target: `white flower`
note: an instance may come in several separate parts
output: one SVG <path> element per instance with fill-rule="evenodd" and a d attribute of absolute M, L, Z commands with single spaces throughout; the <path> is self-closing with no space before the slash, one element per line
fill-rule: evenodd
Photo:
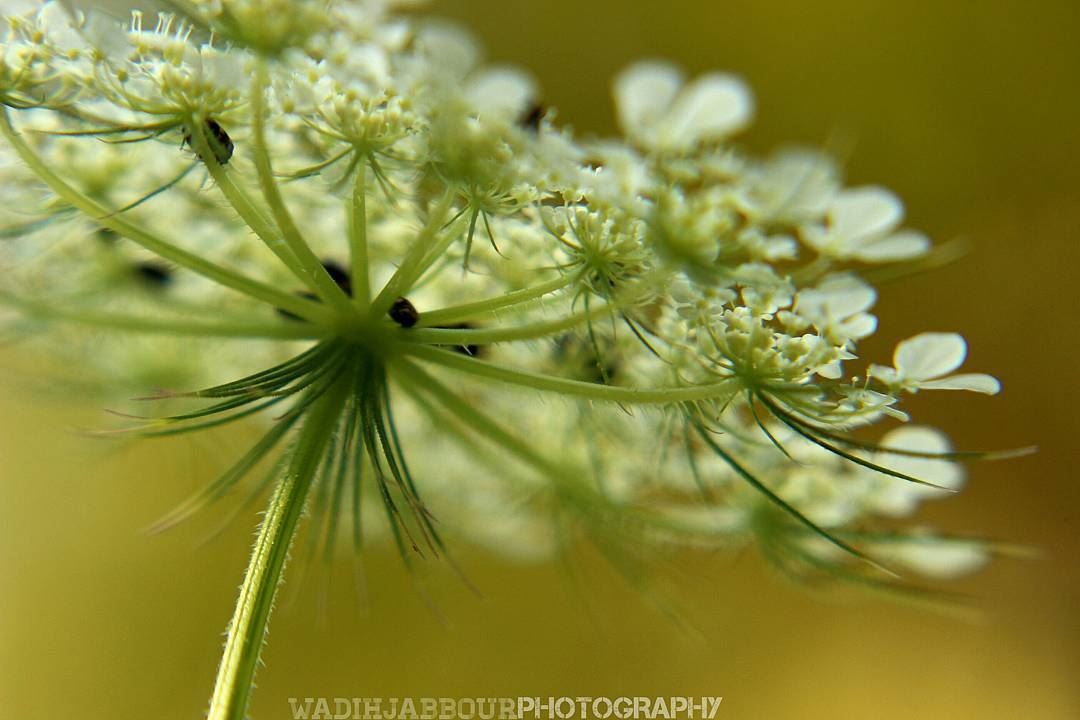
<path fill-rule="evenodd" d="M 458 26 L 447 22 L 427 22 L 415 30 L 415 42 L 419 59 L 426 61 L 414 69 L 422 78 L 434 73 L 451 79 L 458 82 L 481 64 L 481 51 L 471 34 Z"/>
<path fill-rule="evenodd" d="M 4 14 L 7 18 L 11 18 L 32 13 L 40 9 L 41 3 L 37 0 L 5 0 Z"/>
<path fill-rule="evenodd" d="M 811 226 L 803 229 L 802 236 L 805 242 L 824 256 L 838 260 L 858 260 L 866 262 L 886 262 L 910 259 L 925 254 L 931 245 L 928 238 L 918 231 L 896 231 L 904 216 L 904 209 L 901 201 L 889 191 L 878 187 L 864 187 L 843 191 L 836 196 L 828 210 L 826 226 Z"/>
<path fill-rule="evenodd" d="M 874 544 L 871 549 L 875 556 L 887 563 L 903 566 L 930 578 L 943 580 L 955 578 L 975 571 L 983 567 L 990 559 L 990 554 L 985 546 L 980 542 L 935 537 L 930 535 L 920 536 L 916 535 L 909 540 Z"/>
<path fill-rule="evenodd" d="M 684 87 L 685 79 L 679 68 L 666 62 L 648 61 L 634 64 L 615 79 L 614 92 L 619 121 L 625 134 L 635 143 L 646 149 L 660 152 L 689 153 L 701 144 L 724 139 L 744 128 L 750 123 L 753 113 L 753 99 L 749 90 L 739 78 L 728 74 L 714 73 L 703 75 Z"/>
<path fill-rule="evenodd" d="M 707 324 L 712 317 L 722 314 L 725 305 L 736 301 L 737 294 L 733 289 L 717 285 L 692 283 L 686 278 L 681 276 L 668 288 L 678 316 L 691 323 Z"/>
<path fill-rule="evenodd" d="M 855 341 L 872 335 L 877 328 L 877 319 L 866 311 L 875 304 L 876 296 L 874 289 L 853 275 L 834 275 L 826 278 L 815 288 L 803 289 L 798 295 L 796 316 L 813 325 L 823 337 L 835 345 L 853 347 Z M 831 365 L 817 370 L 823 377 L 837 379 L 843 374 L 839 360 Z M 789 317 L 784 317 L 784 322 L 793 327 L 799 327 L 800 323 Z"/>
<path fill-rule="evenodd" d="M 752 168 L 748 174 L 746 187 L 741 189 L 738 199 L 740 209 L 759 222 L 773 222 L 794 224 L 820 220 L 826 214 L 840 187 L 837 170 L 832 160 L 818 152 L 806 150 L 789 150 L 780 153 L 761 165 Z"/>
<path fill-rule="evenodd" d="M 608 207 L 621 207 L 640 217 L 646 216 L 652 205 L 643 198 L 649 191 L 651 180 L 647 167 L 638 153 L 622 144 L 611 141 L 600 141 L 586 146 L 589 156 L 595 158 L 595 167 L 584 167 L 579 170 L 578 181 L 580 192 L 592 202 Z"/>
<path fill-rule="evenodd" d="M 483 66 L 481 51 L 473 37 L 463 29 L 453 24 L 437 22 L 425 24 L 417 30 L 416 43 L 419 55 L 424 61 L 409 70 L 414 74 L 418 92 L 428 97 L 427 101 L 445 109 L 448 103 L 463 99 L 469 111 L 487 119 L 515 122 L 539 97 L 539 87 L 532 75 L 522 69 L 508 65 Z"/>
<path fill-rule="evenodd" d="M 829 276 L 820 282 L 817 287 L 804 289 L 798 295 L 797 314 L 809 321 L 831 340 L 840 343 L 864 338 L 873 334 L 877 326 L 876 318 L 866 312 L 873 306 L 876 300 L 876 291 L 854 275 L 844 274 Z"/>
<path fill-rule="evenodd" d="M 960 335 L 953 333 L 924 333 L 898 343 L 894 355 L 894 368 L 872 365 L 869 374 L 893 388 L 913 393 L 921 389 L 939 389 L 968 390 L 992 395 L 1000 392 L 1000 383 L 993 376 L 977 373 L 948 375 L 963 364 L 966 354 L 966 343 Z"/>
<path fill-rule="evenodd" d="M 741 286 L 741 296 L 747 307 L 764 316 L 771 316 L 782 308 L 789 307 L 794 295 L 794 287 L 787 277 L 782 276 L 770 265 L 755 262 L 742 264 L 731 271 L 730 278 Z"/>
<path fill-rule="evenodd" d="M 757 228 L 752 228 L 741 232 L 735 237 L 733 245 L 746 252 L 751 259 L 757 261 L 777 262 L 796 259 L 798 255 L 798 246 L 794 239 L 786 235 L 768 235 Z"/>
<path fill-rule="evenodd" d="M 119 24 L 93 15 L 82 30 L 100 57 L 93 84 L 95 91 L 115 108 L 162 116 L 180 116 L 190 112 L 202 112 L 208 115 L 219 115 L 241 103 L 241 94 L 248 83 L 248 52 L 235 48 L 217 48 L 206 42 L 198 42 L 191 36 L 195 27 L 168 14 L 158 14 L 154 29 L 150 30 L 142 12 L 134 11 L 128 31 L 121 33 Z"/>
<path fill-rule="evenodd" d="M 133 13 L 129 25 L 95 12 L 68 13 L 68 0 L 56 0 L 0 29 L 0 94 L 13 121 L 0 148 L 0 300 L 24 304 L 45 319 L 87 318 L 90 328 L 57 337 L 96 371 L 145 387 L 199 386 L 291 359 L 300 339 L 340 344 L 343 362 L 404 373 L 417 399 L 393 398 L 402 447 L 382 453 L 387 461 L 415 452 L 418 485 L 443 526 L 525 559 L 553 553 L 564 516 L 615 530 L 624 508 L 660 521 L 644 533 L 662 542 L 727 543 L 756 539 L 834 565 L 845 561 L 837 548 L 804 538 L 805 522 L 763 523 L 762 505 L 886 547 L 883 556 L 912 540 L 912 557 L 895 561 L 941 573 L 974 563 L 978 553 L 929 547 L 940 540 L 877 530 L 875 520 L 904 516 L 943 491 L 876 472 L 828 450 L 843 432 L 904 413 L 895 406 L 900 391 L 947 387 L 997 392 L 997 381 L 984 375 L 952 375 L 966 352 L 959 335 L 929 334 L 900 343 L 894 368 L 872 367 L 873 381 L 843 378 L 843 366 L 876 329 L 875 291 L 849 262 L 901 260 L 925 253 L 930 242 L 920 233 L 901 231 L 903 207 L 889 191 L 873 187 L 843 190 L 836 165 L 816 151 L 788 151 L 761 161 L 726 143 L 752 119 L 753 98 L 738 78 L 714 72 L 689 81 L 674 65 L 648 61 L 625 70 L 614 86 L 623 138 L 582 142 L 551 108 L 536 125 L 537 82 L 523 70 L 484 64 L 480 47 L 458 28 L 394 13 L 405 0 L 329 4 L 310 0 L 189 0 L 195 15 Z M 436 432 L 463 407 L 410 374 L 409 355 L 453 369 L 481 368 L 458 354 L 491 363 L 509 384 L 540 391 L 539 400 L 478 381 L 445 388 L 491 418 L 507 427 L 482 454 L 463 434 Z M 959 467 L 939 457 L 949 443 L 934 431 L 905 427 L 882 442 L 930 457 L 850 451 L 877 464 L 952 489 L 963 482 Z M 238 158 L 209 181 L 181 134 L 192 112 L 214 120 L 236 143 Z M 117 339 L 94 349 L 98 323 L 124 331 L 144 327 L 209 336 L 182 353 L 188 339 Z M 588 405 L 621 398 L 670 405 L 675 414 L 603 412 Z M 255 351 L 219 356 L 215 337 L 267 336 Z M 340 290 L 370 292 L 369 302 L 347 303 L 312 269 L 317 261 Z M 393 312 L 403 298 L 425 319 L 413 334 Z M 505 472 L 499 446 L 531 467 L 520 482 Z M 34 178 L 57 183 L 43 168 L 78 181 L 58 196 Z M 352 404 L 358 428 L 376 420 L 362 398 Z M 760 487 L 770 488 L 789 505 L 780 507 Z M 761 484 L 736 471 L 727 452 Z"/>
<path fill-rule="evenodd" d="M 862 500 L 864 506 L 872 512 L 893 517 L 903 517 L 913 513 L 923 499 L 946 497 L 948 490 L 960 490 L 964 480 L 963 469 L 955 463 L 941 459 L 917 457 L 880 452 L 871 459 L 876 464 L 931 484 L 925 485 L 866 469 L 861 472 L 867 491 Z M 945 434 L 931 428 L 918 426 L 905 426 L 887 433 L 881 440 L 881 447 L 930 454 L 944 454 L 952 448 Z"/>
<path fill-rule="evenodd" d="M 521 117 L 536 100 L 539 94 L 538 85 L 531 75 L 518 68 L 507 66 L 495 66 L 481 69 L 469 77 L 464 88 L 465 95 L 470 104 L 482 115 L 489 113 L 498 117 L 513 121 Z"/>
<path fill-rule="evenodd" d="M 723 239 L 729 236 L 735 225 L 737 218 L 707 193 L 688 195 L 676 189 L 668 189 L 657 195 L 653 217 L 651 221 L 652 239 L 662 254 L 674 264 L 698 271 L 710 272 L 713 268 L 721 249 Z"/>

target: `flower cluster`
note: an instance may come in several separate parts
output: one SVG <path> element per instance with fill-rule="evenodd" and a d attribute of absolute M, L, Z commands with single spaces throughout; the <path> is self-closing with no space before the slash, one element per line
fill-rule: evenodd
<path fill-rule="evenodd" d="M 483 65 L 477 45 L 459 28 L 398 12 L 404 1 L 189 0 L 158 16 L 135 11 L 129 24 L 36 2 L 6 16 L 0 78 L 4 146 L 0 153 L 0 294 L 12 331 L 56 352 L 78 352 L 82 382 L 91 374 L 109 379 L 112 393 L 154 390 L 177 411 L 129 429 L 150 436 L 200 430 L 244 418 L 263 423 L 263 435 L 224 475 L 162 522 L 171 525 L 244 483 L 273 495 L 246 583 L 273 588 L 304 505 L 312 507 L 312 544 L 330 549 L 340 537 L 391 536 L 405 556 L 446 553 L 445 535 L 471 538 L 520 557 L 542 556 L 582 531 L 624 557 L 651 545 L 756 546 L 786 574 L 902 589 L 882 565 L 942 577 L 973 569 L 993 551 L 988 544 L 898 525 L 924 501 L 961 487 L 960 459 L 937 430 L 906 425 L 870 442 L 849 432 L 887 418 L 907 421 L 899 400 L 921 389 L 964 389 L 993 395 L 999 383 L 987 374 L 955 374 L 967 351 L 960 335 L 932 331 L 898 343 L 892 366 L 859 366 L 858 343 L 877 331 L 875 280 L 919 270 L 934 254 L 925 235 L 905 228 L 903 204 L 882 187 L 845 187 L 836 164 L 814 150 L 788 150 L 763 159 L 747 156 L 732 142 L 755 114 L 751 93 L 737 77 L 713 72 L 688 81 L 672 64 L 644 61 L 622 72 L 613 87 L 622 140 L 579 138 L 542 104 L 535 79 L 517 68 Z M 254 472 L 267 456 L 281 456 L 268 476 Z"/>

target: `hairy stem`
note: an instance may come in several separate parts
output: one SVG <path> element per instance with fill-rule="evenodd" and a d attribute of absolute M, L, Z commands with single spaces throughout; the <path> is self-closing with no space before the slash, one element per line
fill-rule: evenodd
<path fill-rule="evenodd" d="M 367 179 L 367 162 L 360 161 L 357 168 L 352 196 L 348 205 L 348 231 L 350 251 L 350 261 L 354 303 L 358 308 L 365 308 L 371 303 L 370 290 L 370 276 L 368 250 L 366 189 Z"/>
<path fill-rule="evenodd" d="M 485 344 L 537 339 L 559 335 L 612 312 L 611 305 L 602 305 L 551 321 L 532 323 L 519 326 L 469 329 L 417 328 L 402 334 L 402 338 L 410 343 L 444 345 L 462 345 Z"/>
<path fill-rule="evenodd" d="M 185 336 L 234 338 L 238 339 L 255 338 L 298 340 L 322 338 L 325 333 L 308 324 L 288 325 L 284 323 L 231 321 L 226 320 L 209 322 L 192 319 L 175 319 L 155 317 L 142 317 L 105 311 L 86 310 L 69 307 L 60 307 L 29 299 L 16 297 L 0 290 L 0 304 L 15 307 L 28 316 L 35 316 L 48 320 L 66 321 L 102 328 L 130 332 Z M 213 312 L 211 308 L 203 312 Z"/>
<path fill-rule="evenodd" d="M 544 475 L 559 478 L 567 471 L 556 463 L 532 448 L 529 444 L 514 436 L 488 417 L 465 402 L 442 384 L 418 367 L 409 363 L 403 363 L 395 367 L 396 371 L 407 378 L 401 385 L 407 393 L 418 399 L 422 398 L 424 393 L 429 394 L 451 413 L 464 421 L 479 433 L 501 448 L 507 450 Z M 418 392 L 418 388 L 423 388 L 423 393 Z"/>
<path fill-rule="evenodd" d="M 204 119 L 197 117 L 189 117 L 184 124 L 190 129 L 191 143 L 197 154 L 229 204 L 242 220 L 293 275 L 325 303 L 330 293 L 317 282 L 317 274 L 296 255 L 271 221 L 248 193 L 236 183 L 232 175 L 216 158 L 204 125 Z M 319 264 L 319 272 L 326 273 Z M 335 286 L 335 292 L 341 293 Z"/>
<path fill-rule="evenodd" d="M 437 310 L 423 313 L 418 324 L 421 327 L 432 327 L 453 323 L 531 302 L 568 286 L 576 280 L 576 275 L 568 273 L 531 287 L 507 293 L 493 298 L 444 308 Z"/>
<path fill-rule="evenodd" d="M 348 395 L 340 378 L 312 403 L 293 449 L 288 469 L 275 488 L 256 539 L 230 625 L 207 716 L 209 720 L 242 720 L 246 718 L 254 677 L 266 636 L 268 622 L 292 542 L 311 486 Z"/>
<path fill-rule="evenodd" d="M 710 384 L 656 388 L 636 388 L 612 386 L 557 377 L 477 360 L 451 351 L 426 346 L 408 346 L 407 355 L 477 376 L 540 391 L 547 391 L 594 400 L 630 404 L 672 404 L 709 400 L 725 400 L 738 391 L 738 381 L 728 380 Z"/>
<path fill-rule="evenodd" d="M 373 301 L 371 315 L 377 317 L 386 313 L 396 298 L 409 290 L 412 285 L 429 266 L 435 253 L 439 253 L 455 239 L 454 227 L 443 227 L 453 203 L 454 193 L 448 189 L 443 197 L 432 211 L 425 226 L 395 272 Z"/>
<path fill-rule="evenodd" d="M 339 310 L 347 312 L 351 311 L 351 303 L 329 275 L 302 235 L 286 205 L 274 176 L 272 164 L 266 140 L 266 121 L 267 112 L 265 96 L 269 81 L 267 61 L 260 57 L 256 63 L 256 69 L 251 92 L 254 158 L 260 189 L 285 242 L 300 266 L 314 284 L 314 289 L 319 296 Z"/>

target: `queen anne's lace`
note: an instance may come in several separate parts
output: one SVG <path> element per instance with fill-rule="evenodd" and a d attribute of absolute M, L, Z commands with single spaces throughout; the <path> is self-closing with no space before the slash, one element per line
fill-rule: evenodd
<path fill-rule="evenodd" d="M 9 120 L 0 162 L 2 300 L 22 312 L 9 329 L 46 319 L 83 321 L 49 336 L 79 355 L 81 376 L 103 375 L 131 391 L 217 382 L 294 357 L 313 341 L 343 343 L 371 363 L 368 390 L 392 380 L 382 409 L 398 436 L 368 429 L 367 472 L 399 472 L 378 464 L 408 454 L 418 488 L 366 485 L 392 508 L 388 525 L 364 502 L 364 532 L 399 528 L 394 513 L 413 503 L 420 533 L 429 512 L 447 529 L 524 558 L 542 556 L 558 544 L 569 517 L 606 542 L 632 528 L 662 543 L 735 545 L 753 541 L 786 572 L 885 582 L 857 557 L 858 548 L 937 578 L 979 566 L 989 549 L 982 543 L 885 528 L 880 521 L 907 516 L 924 500 L 959 488 L 962 476 L 942 434 L 923 428 L 892 430 L 877 443 L 852 439 L 846 430 L 904 414 L 896 406 L 902 394 L 927 389 L 1000 390 L 988 374 L 953 374 L 967 354 L 959 335 L 927 332 L 899 344 L 892 367 L 858 365 L 858 343 L 875 332 L 873 272 L 879 264 L 915 261 L 933 251 L 925 235 L 904 228 L 901 201 L 881 187 L 843 188 L 837 166 L 816 151 L 788 151 L 762 161 L 745 155 L 730 142 L 752 120 L 754 100 L 739 78 L 714 72 L 689 81 L 670 63 L 642 62 L 617 76 L 614 95 L 625 142 L 576 138 L 543 106 L 535 79 L 516 68 L 483 66 L 477 47 L 459 30 L 396 16 L 394 2 L 324 3 L 275 0 L 201 0 L 174 4 L 183 14 L 137 14 L 123 27 L 99 15 L 73 15 L 53 2 L 8 11 L 0 60 L 0 96 Z M 315 509 L 345 506 L 325 477 Z M 99 339 L 100 326 L 161 333 Z M 538 401 L 537 391 L 584 401 Z M 591 407 L 612 400 L 631 414 Z M 229 343 L 230 328 L 257 343 Z M 665 412 L 631 411 L 636 404 L 659 405 Z"/>

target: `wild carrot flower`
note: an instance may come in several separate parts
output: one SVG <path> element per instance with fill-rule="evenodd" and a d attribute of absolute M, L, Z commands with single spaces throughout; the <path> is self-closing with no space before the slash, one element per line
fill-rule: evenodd
<path fill-rule="evenodd" d="M 973 569 L 995 548 L 896 524 L 924 501 L 960 489 L 959 460 L 985 454 L 953 452 L 941 432 L 917 426 L 891 430 L 876 443 L 848 431 L 906 414 L 898 407 L 904 394 L 935 387 L 997 393 L 998 382 L 986 374 L 951 375 L 967 354 L 960 335 L 930 332 L 900 343 L 892 367 L 859 365 L 858 343 L 876 332 L 874 270 L 891 262 L 913 271 L 931 250 L 925 235 L 904 228 L 901 202 L 881 187 L 845 189 L 835 163 L 815 151 L 790 151 L 762 160 L 744 154 L 732 140 L 753 117 L 753 97 L 739 78 L 714 72 L 690 81 L 666 62 L 639 63 L 616 78 L 614 96 L 625 141 L 578 138 L 541 105 L 533 77 L 516 68 L 483 66 L 476 45 L 458 29 L 397 14 L 404 1 L 174 0 L 167 14 L 136 12 L 123 27 L 103 16 L 68 12 L 60 3 L 19 3 L 5 18 L 0 69 L 1 298 L 10 328 L 39 348 L 77 360 L 80 376 L 108 378 L 110 391 L 169 400 L 165 415 L 120 430 L 147 437 L 202 431 L 240 420 L 261 426 L 260 440 L 238 451 L 233 467 L 158 523 L 164 529 L 238 489 L 271 495 L 231 624 L 209 717 L 243 718 L 277 585 L 305 509 L 311 510 L 312 543 L 328 553 L 342 537 L 356 548 L 382 535 L 397 544 L 404 559 L 443 556 L 464 538 L 522 557 L 542 556 L 581 532 L 626 559 L 638 559 L 650 545 L 755 546 L 787 574 L 910 592 L 883 564 L 940 578 Z"/>

